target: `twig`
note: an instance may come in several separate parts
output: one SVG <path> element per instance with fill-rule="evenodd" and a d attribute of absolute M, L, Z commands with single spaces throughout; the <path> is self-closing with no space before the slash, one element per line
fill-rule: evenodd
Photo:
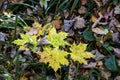
<path fill-rule="evenodd" d="M 93 29 L 98 23 L 99 23 L 102 18 L 102 16 L 100 16 L 92 26 Z"/>

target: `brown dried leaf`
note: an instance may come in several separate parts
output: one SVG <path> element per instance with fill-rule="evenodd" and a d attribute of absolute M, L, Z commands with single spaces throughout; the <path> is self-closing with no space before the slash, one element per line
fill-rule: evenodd
<path fill-rule="evenodd" d="M 109 80 L 109 78 L 111 75 L 112 74 L 108 71 L 106 71 L 102 70 L 101 73 L 102 77 L 103 77 L 107 80 Z"/>
<path fill-rule="evenodd" d="M 51 43 L 51 42 L 46 39 L 46 37 L 44 37 L 37 43 L 40 45 L 47 45 Z"/>
<path fill-rule="evenodd" d="M 81 0 L 82 5 L 85 5 L 87 2 L 87 0 Z"/>
<path fill-rule="evenodd" d="M 120 49 L 118 48 L 113 48 L 114 51 L 116 56 L 119 58 L 120 58 Z"/>
<path fill-rule="evenodd" d="M 55 27 L 57 29 L 61 29 L 62 21 L 58 19 L 54 20 L 51 22 Z"/>
<path fill-rule="evenodd" d="M 85 14 L 87 10 L 86 7 L 82 6 L 78 9 L 78 13 L 81 14 Z"/>
<path fill-rule="evenodd" d="M 30 35 L 36 35 L 38 32 L 38 30 L 33 28 L 31 28 L 31 30 L 27 33 Z"/>
<path fill-rule="evenodd" d="M 96 22 L 97 20 L 97 19 L 93 14 L 92 16 L 92 22 Z"/>
<path fill-rule="evenodd" d="M 76 21 L 74 25 L 74 29 L 81 29 L 85 27 L 85 21 L 82 17 L 81 19 L 79 16 L 75 18 Z"/>
<path fill-rule="evenodd" d="M 83 63 L 83 68 L 95 68 L 97 64 L 96 62 L 90 62 L 88 65 L 84 64 Z"/>
<path fill-rule="evenodd" d="M 4 33 L 0 32 L 0 41 L 5 41 L 6 37 L 6 35 Z"/>
<path fill-rule="evenodd" d="M 114 80 L 120 80 L 120 76 L 116 76 Z"/>
<path fill-rule="evenodd" d="M 119 33 L 117 32 L 115 33 L 113 33 L 112 35 L 112 39 L 115 43 L 115 41 L 118 42 L 119 42 Z"/>
<path fill-rule="evenodd" d="M 108 29 L 96 28 L 92 28 L 92 31 L 97 34 L 101 34 L 106 35 L 108 33 Z"/>
<path fill-rule="evenodd" d="M 120 5 L 117 6 L 113 9 L 115 9 L 114 12 L 116 14 L 120 14 Z"/>
<path fill-rule="evenodd" d="M 101 54 L 98 50 L 94 50 L 91 52 L 95 54 L 94 60 L 95 59 L 97 61 L 99 61 L 105 57 L 103 54 Z"/>
<path fill-rule="evenodd" d="M 74 20 L 64 20 L 64 24 L 62 28 L 63 28 L 63 31 L 69 31 L 71 27 L 72 27 L 74 22 L 76 21 Z"/>
<path fill-rule="evenodd" d="M 69 67 L 69 69 L 68 80 L 73 80 L 75 75 L 76 68 L 72 61 L 73 60 L 70 61 L 71 63 Z"/>

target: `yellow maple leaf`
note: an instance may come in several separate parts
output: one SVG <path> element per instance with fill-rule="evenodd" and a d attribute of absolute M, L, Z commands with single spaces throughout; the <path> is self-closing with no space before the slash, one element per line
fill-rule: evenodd
<path fill-rule="evenodd" d="M 86 60 L 84 59 L 89 58 L 94 57 L 92 56 L 94 55 L 89 52 L 84 51 L 86 50 L 87 44 L 81 43 L 78 45 L 77 45 L 74 43 L 71 47 L 70 49 L 72 53 L 69 55 L 71 55 L 71 59 L 74 61 L 79 61 L 77 62 L 87 64 Z"/>
<path fill-rule="evenodd" d="M 47 34 L 47 38 L 51 43 L 54 47 L 59 48 L 57 47 L 62 46 L 69 45 L 69 43 L 67 43 L 64 39 L 68 38 L 67 37 L 67 33 L 63 32 L 61 32 L 57 33 L 55 28 L 53 26 L 51 30 L 50 29 L 48 36 Z"/>
<path fill-rule="evenodd" d="M 42 52 L 38 52 L 38 53 L 40 56 L 40 62 L 49 63 L 49 65 L 55 72 L 59 69 L 57 68 L 61 68 L 61 65 L 69 65 L 69 63 L 67 59 L 64 57 L 67 56 L 67 52 L 60 50 L 56 48 L 52 49 L 54 50 L 47 48 L 45 48 L 47 49 Z"/>
<path fill-rule="evenodd" d="M 25 45 L 28 44 L 26 43 L 31 44 L 34 46 L 31 48 L 33 51 L 35 50 L 37 45 L 36 36 L 31 36 L 27 34 L 22 34 L 21 32 L 20 37 L 21 35 L 21 39 L 14 40 L 13 43 L 19 46 L 19 50 L 28 50 L 29 48 L 30 47 Z"/>

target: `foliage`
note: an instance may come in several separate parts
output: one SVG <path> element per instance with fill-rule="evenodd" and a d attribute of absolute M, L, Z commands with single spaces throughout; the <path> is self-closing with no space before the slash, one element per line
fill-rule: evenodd
<path fill-rule="evenodd" d="M 90 80 L 119 80 L 120 78 L 119 73 L 120 75 L 120 44 L 120 22 L 119 18 L 120 10 L 120 0 L 0 0 L 0 80 L 34 80 L 32 79 L 39 80 Z"/>
<path fill-rule="evenodd" d="M 67 52 L 66 52 L 62 50 L 58 50 L 58 48 L 54 48 L 53 50 L 48 48 L 47 48 L 42 52 L 37 53 L 40 55 L 40 62 L 43 62 L 47 64 L 48 62 L 49 64 L 49 66 L 54 69 L 55 73 L 58 69 L 58 68 L 62 68 L 59 66 L 64 65 L 69 65 L 69 63 L 67 59 L 65 57 L 67 56 Z"/>
<path fill-rule="evenodd" d="M 50 41 L 53 46 L 54 47 L 59 48 L 59 46 L 63 46 L 64 47 L 66 45 L 70 45 L 65 41 L 64 41 L 67 37 L 67 33 L 63 32 L 57 33 L 54 27 L 49 31 L 49 34 L 47 35 L 47 39 Z"/>
<path fill-rule="evenodd" d="M 31 50 L 35 51 L 37 44 L 36 40 L 36 36 L 31 36 L 27 34 L 20 34 L 21 38 L 22 39 L 18 39 L 14 41 L 13 42 L 13 43 L 19 46 L 20 46 L 19 49 L 20 50 L 26 50 L 33 49 Z M 34 47 L 29 47 L 29 45 L 32 45 Z"/>
<path fill-rule="evenodd" d="M 81 43 L 77 45 L 74 43 L 71 47 L 71 49 L 70 47 L 71 53 L 70 54 L 73 61 L 79 61 L 77 62 L 87 64 L 86 60 L 85 59 L 85 58 L 89 58 L 94 57 L 92 56 L 94 55 L 89 52 L 85 51 L 87 46 L 87 44 L 85 44 Z"/>

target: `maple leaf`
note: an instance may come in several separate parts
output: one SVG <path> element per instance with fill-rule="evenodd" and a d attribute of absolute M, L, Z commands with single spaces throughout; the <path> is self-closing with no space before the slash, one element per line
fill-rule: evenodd
<path fill-rule="evenodd" d="M 61 65 L 69 65 L 69 63 L 67 59 L 64 57 L 67 56 L 67 52 L 60 50 L 56 48 L 53 49 L 53 50 L 49 48 L 47 48 L 42 52 L 38 52 L 38 54 L 39 54 L 41 58 L 40 57 L 40 62 L 43 62 L 47 64 L 48 63 L 50 64 L 48 65 L 52 68 L 54 68 L 52 69 L 56 72 L 58 69 L 59 67 L 60 69 Z"/>
<path fill-rule="evenodd" d="M 94 57 L 92 56 L 94 55 L 89 52 L 84 51 L 86 50 L 87 44 L 79 43 L 81 44 L 77 45 L 75 43 L 71 46 L 70 50 L 73 52 L 70 54 L 73 61 L 78 61 L 80 63 L 88 64 L 87 63 L 85 59 L 88 58 Z"/>
<path fill-rule="evenodd" d="M 57 47 L 61 46 L 70 45 L 65 41 L 63 40 L 67 38 L 67 33 L 63 32 L 56 33 L 56 29 L 53 27 L 49 32 L 49 36 L 48 34 L 47 38 L 51 43 L 54 47 L 59 48 Z"/>
<path fill-rule="evenodd" d="M 31 36 L 27 34 L 20 34 L 21 38 L 21 39 L 14 40 L 13 43 L 21 47 L 19 47 L 19 50 L 30 49 L 27 47 L 30 47 L 25 45 L 28 43 L 29 43 L 33 45 L 33 48 L 30 48 L 34 51 L 37 45 L 36 38 L 36 36 Z"/>

